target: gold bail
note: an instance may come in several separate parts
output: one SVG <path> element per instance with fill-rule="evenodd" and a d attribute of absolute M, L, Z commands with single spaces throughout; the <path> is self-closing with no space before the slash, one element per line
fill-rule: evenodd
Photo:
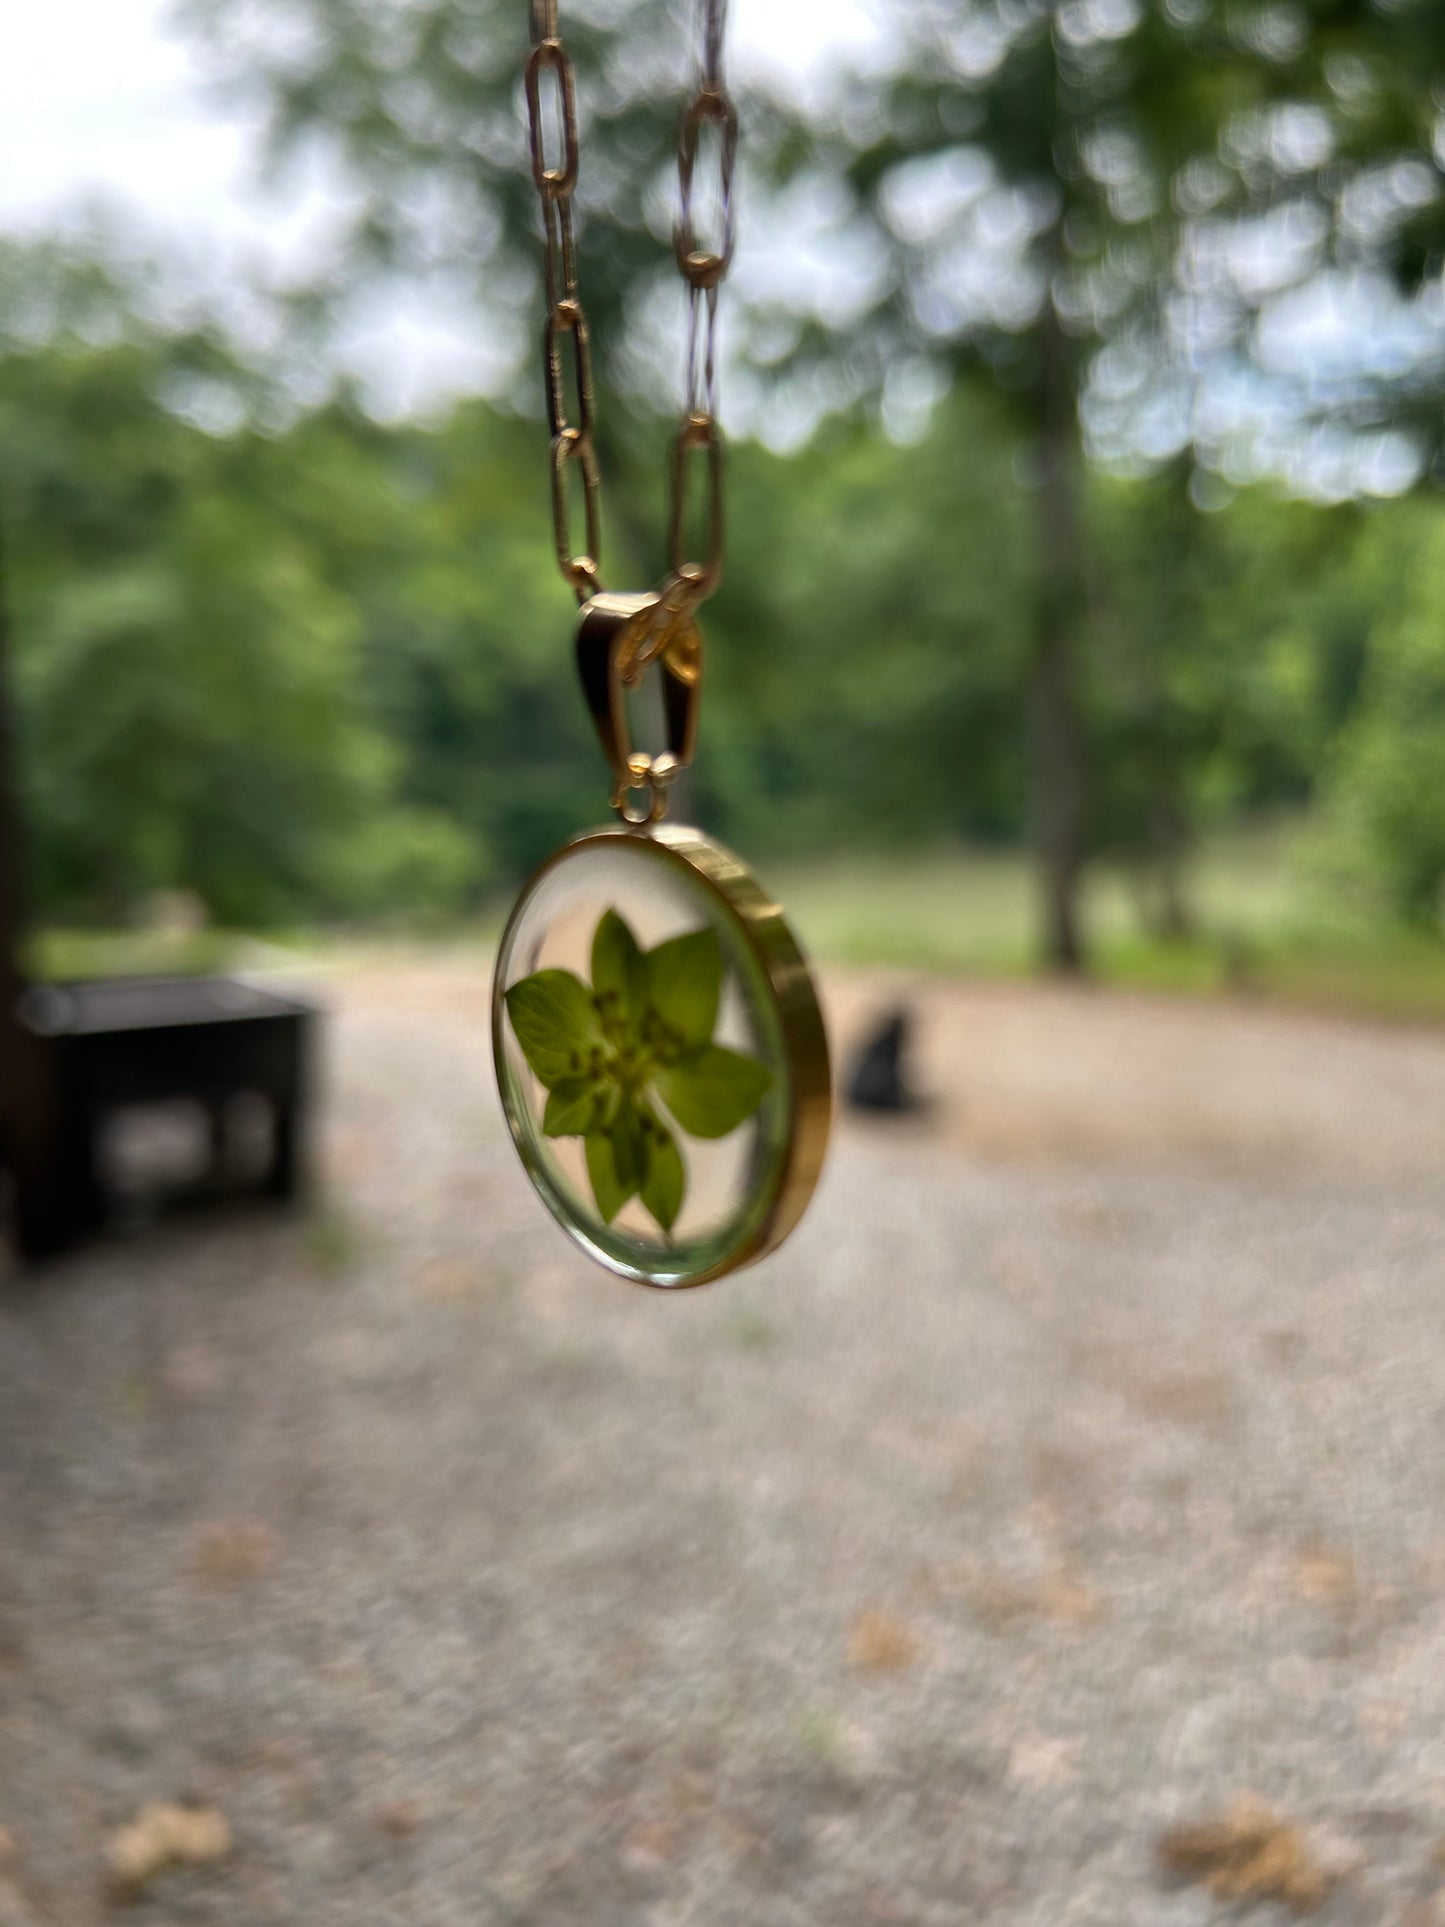
<path fill-rule="evenodd" d="M 667 809 L 667 785 L 693 761 L 702 675 L 702 639 L 690 608 L 676 609 L 662 591 L 635 593 L 600 592 L 581 606 L 575 656 L 586 701 L 614 778 L 611 804 L 624 822 L 637 826 L 659 822 Z M 639 686 L 649 664 L 655 661 L 661 674 L 666 747 L 656 755 L 633 748 L 625 692 Z M 639 815 L 627 802 L 630 791 L 649 790 L 648 808 Z"/>

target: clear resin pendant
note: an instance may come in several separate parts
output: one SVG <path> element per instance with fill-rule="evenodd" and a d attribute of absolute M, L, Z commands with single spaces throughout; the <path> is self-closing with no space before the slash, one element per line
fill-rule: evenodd
<path fill-rule="evenodd" d="M 694 829 L 657 826 L 600 830 L 575 838 L 546 862 L 523 891 L 501 940 L 493 992 L 493 1044 L 503 1110 L 524 1165 L 549 1211 L 576 1242 L 610 1269 L 656 1287 L 700 1284 L 757 1259 L 779 1244 L 801 1217 L 821 1168 L 829 1126 L 830 1088 L 826 1037 L 811 977 L 782 914 L 738 859 Z"/>

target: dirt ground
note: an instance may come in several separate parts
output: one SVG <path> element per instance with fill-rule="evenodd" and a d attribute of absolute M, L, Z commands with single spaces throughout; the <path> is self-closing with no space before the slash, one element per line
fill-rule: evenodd
<path fill-rule="evenodd" d="M 1445 1894 L 1445 1037 L 1094 993 L 851 980 L 831 987 L 842 1037 L 903 988 L 919 1011 L 918 1075 L 937 1100 L 918 1123 L 842 1124 L 813 1214 L 777 1259 L 708 1291 L 664 1297 L 614 1283 L 575 1256 L 530 1198 L 503 1133 L 491 1084 L 484 978 L 455 965 L 350 974 L 332 984 L 326 1206 L 302 1223 L 241 1212 L 124 1237 L 0 1296 L 0 1927 L 85 1927 L 107 1917 L 106 1840 L 151 1801 L 196 1801 L 224 1816 L 230 1848 L 209 1864 L 159 1873 L 128 1904 L 133 1923 L 329 1927 L 873 1927 L 873 1923 L 1171 1927 L 1224 1919 L 1277 1888 L 1350 1927 L 1442 1927 Z M 1234 1887 L 1185 1879 L 1159 1856 L 1167 1829 L 1222 1814 L 1251 1791 L 1282 1823 Z"/>

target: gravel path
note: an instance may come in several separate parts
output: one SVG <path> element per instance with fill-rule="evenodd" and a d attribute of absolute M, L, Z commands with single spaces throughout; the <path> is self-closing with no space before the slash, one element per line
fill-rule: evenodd
<path fill-rule="evenodd" d="M 335 986 L 329 1212 L 303 1226 L 251 1215 L 168 1226 L 0 1294 L 0 1927 L 88 1927 L 108 1914 L 100 1863 L 106 1835 L 149 1801 L 195 1798 L 221 1809 L 236 1844 L 218 1865 L 161 1875 L 128 1911 L 132 1922 L 325 1927 L 864 1927 L 864 1923 L 1175 1927 L 1232 1917 L 1222 1900 L 1161 1877 L 1158 1837 L 1251 1789 L 1295 1823 L 1336 1882 L 1317 1920 L 1371 1927 L 1445 1924 L 1445 1040 L 1236 1010 L 1021 989 L 923 988 L 923 1073 L 941 1100 L 924 1125 L 842 1129 L 815 1211 L 777 1260 L 711 1291 L 668 1298 L 615 1285 L 574 1257 L 525 1192 L 491 1094 L 483 982 L 450 966 L 357 974 Z M 845 1032 L 893 986 L 853 980 L 835 998 Z"/>

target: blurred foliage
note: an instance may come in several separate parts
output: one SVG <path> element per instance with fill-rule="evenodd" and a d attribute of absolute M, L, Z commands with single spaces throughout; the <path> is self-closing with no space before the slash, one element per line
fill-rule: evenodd
<path fill-rule="evenodd" d="M 1415 501 L 1381 517 L 1361 559 L 1361 573 L 1370 580 L 1375 617 L 1357 698 L 1328 754 L 1323 788 L 1328 835 L 1322 860 L 1337 882 L 1354 895 L 1364 915 L 1398 917 L 1420 931 L 1439 935 L 1445 924 L 1445 621 L 1445 518 L 1435 502 Z"/>
<path fill-rule="evenodd" d="M 211 331 L 148 323 L 103 266 L 50 249 L 7 252 L 0 284 L 10 340 L 0 363 L 0 492 L 35 893 L 41 909 L 121 919 L 151 890 L 190 888 L 220 920 L 261 923 L 298 912 L 361 912 L 446 882 L 455 895 L 476 857 L 452 821 L 405 796 L 397 748 L 379 726 L 363 678 L 368 631 L 348 568 L 359 513 L 384 521 L 385 459 L 357 418 L 338 408 L 272 435 L 248 424 L 262 386 Z M 220 434 L 200 424 L 218 416 L 237 425 Z"/>
<path fill-rule="evenodd" d="M 1189 923 L 1179 870 L 1200 805 L 1298 799 L 1364 656 L 1356 600 L 1316 599 L 1314 549 L 1333 559 L 1338 532 L 1273 506 L 1204 523 L 1190 479 L 1232 460 L 1200 399 L 1204 369 L 1259 370 L 1258 329 L 1272 302 L 1329 274 L 1418 296 L 1436 286 L 1445 231 L 1440 114 L 1445 32 L 1438 0 L 1168 0 L 924 0 L 891 16 L 887 54 L 812 100 L 778 80 L 744 90 L 747 169 L 797 216 L 806 271 L 755 297 L 741 324 L 757 380 L 821 407 L 905 416 L 951 392 L 915 454 L 835 433 L 787 469 L 790 485 L 813 492 L 817 521 L 799 531 L 785 508 L 738 531 L 733 563 L 758 616 L 787 617 L 790 648 L 720 612 L 723 639 L 757 633 L 752 670 L 769 691 L 762 728 L 739 732 L 712 783 L 719 808 L 740 766 L 755 786 L 734 808 L 806 837 L 810 822 L 861 818 L 879 834 L 906 818 L 1031 836 L 1040 865 L 1043 952 L 1066 968 L 1085 955 L 1079 911 L 1086 862 L 1101 843 L 1127 843 L 1153 872 L 1151 921 L 1180 936 Z M 472 280 L 494 321 L 536 311 L 537 250 L 519 126 L 520 15 L 497 0 L 178 0 L 220 87 L 264 112 L 276 164 L 319 146 L 342 164 L 355 195 L 350 215 L 298 304 L 316 319 L 377 268 Z M 606 214 L 606 247 L 583 235 L 584 276 L 610 385 L 654 407 L 673 105 L 683 49 L 677 13 L 653 0 L 574 0 L 565 21 L 580 80 L 583 214 Z M 1301 445 L 1313 427 L 1379 439 L 1382 459 L 1427 464 L 1437 442 L 1445 368 L 1435 346 L 1371 354 L 1322 381 L 1274 368 Z M 1161 472 L 1158 483 L 1111 502 L 1085 471 L 1087 450 Z M 819 677 L 815 637 L 841 614 L 845 630 L 867 621 L 888 668 L 832 644 Z M 912 733 L 885 797 L 836 775 L 894 757 L 905 721 Z M 808 683 L 812 742 L 783 739 L 796 712 L 785 676 Z M 859 515 L 853 548 L 810 540 L 831 512 Z M 765 502 L 789 491 L 756 462 L 738 480 Z M 1260 592 L 1248 607 L 1223 575 L 1242 567 Z M 949 797 L 936 796 L 939 771 L 965 772 Z"/>
<path fill-rule="evenodd" d="M 531 428 L 470 402 L 437 426 L 378 427 L 346 397 L 265 427 L 277 397 L 216 338 L 146 319 L 144 294 L 82 262 L 10 251 L 6 287 L 50 285 L 60 306 L 37 342 L 13 333 L 0 367 L 0 481 L 38 904 L 49 918 L 123 920 L 156 890 L 194 891 L 219 923 L 464 912 L 603 811 L 604 773 L 572 675 L 570 603 L 548 567 L 542 476 Z M 718 831 L 764 854 L 894 848 L 920 838 L 1017 843 L 1026 823 L 1023 726 L 1017 698 L 1034 571 L 1030 494 L 1003 409 L 984 387 L 963 383 L 916 445 L 896 445 L 861 420 L 837 421 L 791 458 L 747 444 L 735 452 L 733 566 L 708 630 L 712 659 L 695 802 Z M 1371 859 L 1393 906 L 1418 918 L 1440 893 L 1439 787 L 1424 779 L 1441 749 L 1445 519 L 1432 501 L 1321 510 L 1255 489 L 1204 515 L 1189 502 L 1182 469 L 1146 480 L 1093 477 L 1084 503 L 1094 611 L 1088 724 L 1095 768 L 1089 846 L 1130 869 L 1148 922 L 1161 934 L 1184 934 L 1185 866 L 1200 831 L 1249 812 L 1308 806 L 1323 767 L 1327 805 L 1371 851 L 1395 851 L 1395 869 Z"/>
<path fill-rule="evenodd" d="M 807 284 L 734 313 L 754 393 L 819 423 L 797 452 L 733 451 L 728 578 L 709 612 L 704 740 L 690 798 L 710 826 L 763 855 L 1034 842 L 1048 956 L 1077 961 L 1090 864 L 1123 876 L 1150 941 L 1187 947 L 1199 917 L 1192 872 L 1200 841 L 1257 814 L 1313 813 L 1313 867 L 1335 901 L 1439 935 L 1445 844 L 1437 771 L 1445 744 L 1445 522 L 1427 486 L 1445 359 L 1418 334 L 1315 385 L 1266 364 L 1257 333 L 1271 301 L 1328 274 L 1439 296 L 1444 30 L 1435 0 L 1170 0 L 926 0 L 898 16 L 890 56 L 806 109 L 783 86 L 746 89 L 745 148 L 753 192 L 814 217 Z M 0 499 L 40 909 L 76 921 L 124 919 L 157 890 L 194 891 L 218 922 L 454 916 L 474 909 L 602 809 L 606 781 L 572 677 L 572 608 L 551 567 L 541 429 L 498 406 L 461 402 L 443 420 L 381 427 L 343 385 L 314 407 L 295 401 L 294 336 L 262 365 L 96 249 L 12 245 L 0 255 Z M 471 294 L 521 351 L 538 308 L 536 218 L 518 107 L 523 15 L 495 0 L 178 0 L 219 86 L 264 111 L 276 165 L 322 147 L 353 190 L 290 313 L 323 331 L 371 277 Z M 668 396 L 656 368 L 676 283 L 665 241 L 683 37 L 663 0 L 578 0 L 567 15 L 584 119 L 583 274 L 602 374 L 608 580 L 655 581 Z M 1420 475 L 1413 499 L 1311 507 L 1245 476 L 1201 398 L 1219 371 L 1300 440 L 1323 418 L 1348 435 L 1407 435 Z M 521 407 L 538 405 L 528 354 Z"/>

